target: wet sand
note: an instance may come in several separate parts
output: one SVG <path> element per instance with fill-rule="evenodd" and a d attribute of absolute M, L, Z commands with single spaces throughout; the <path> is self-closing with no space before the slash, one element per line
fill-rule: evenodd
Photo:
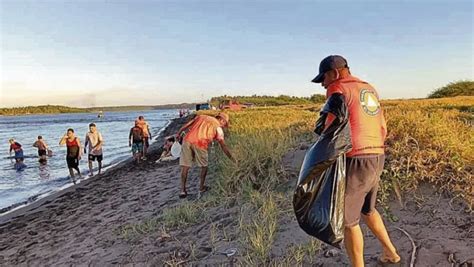
<path fill-rule="evenodd" d="M 0 266 L 20 265 L 39 266 L 86 265 L 90 264 L 95 265 L 122 263 L 127 259 L 132 251 L 129 244 L 124 244 L 117 233 L 118 228 L 125 224 L 138 222 L 145 218 L 158 214 L 162 208 L 177 200 L 179 180 L 179 167 L 176 162 L 164 164 L 158 164 L 154 162 L 161 153 L 162 141 L 158 141 L 151 150 L 147 161 L 139 165 L 129 161 L 106 172 L 100 176 L 96 176 L 84 181 L 77 185 L 51 195 L 32 204 L 9 213 L 0 217 Z M 179 128 L 187 119 L 175 119 L 160 135 L 161 140 L 164 136 L 176 133 Z"/>
<path fill-rule="evenodd" d="M 148 161 L 140 166 L 129 163 L 109 171 L 100 177 L 92 178 L 74 187 L 51 196 L 31 206 L 16 211 L 0 218 L 0 266 L 163 266 L 167 264 L 180 264 L 188 266 L 232 266 L 243 257 L 244 244 L 239 239 L 239 215 L 242 203 L 233 201 L 203 210 L 205 218 L 196 223 L 180 229 L 164 229 L 150 232 L 135 239 L 126 239 L 120 233 L 121 227 L 160 216 L 165 208 L 175 206 L 193 200 L 197 194 L 198 170 L 194 169 L 190 174 L 188 188 L 191 200 L 178 199 L 180 170 L 177 162 L 154 164 L 160 152 L 158 148 L 159 142 L 152 151 Z M 422 185 L 416 194 L 403 196 L 404 208 L 396 200 L 390 203 L 392 213 L 400 219 L 396 222 L 386 222 L 392 238 L 408 267 L 413 246 L 408 237 L 395 227 L 400 227 L 408 232 L 417 244 L 415 266 L 458 266 L 462 263 L 472 263 L 474 243 L 473 216 L 464 211 L 464 205 L 438 192 L 429 185 Z M 290 246 L 309 243 L 310 238 L 299 227 L 293 214 L 289 212 L 281 215 L 274 245 L 270 253 L 272 260 L 283 257 Z M 323 245 L 312 263 L 304 261 L 303 266 L 348 266 L 348 259 L 343 251 Z M 287 198 L 291 202 L 291 194 L 305 151 L 303 146 L 288 152 L 282 161 L 287 172 Z M 375 266 L 380 250 L 377 242 L 364 225 L 366 266 Z M 181 119 L 173 122 L 161 135 L 165 136 L 174 133 L 185 120 Z M 230 248 L 237 248 L 236 256 L 227 257 L 220 252 Z M 207 181 L 212 187 L 212 173 Z"/>

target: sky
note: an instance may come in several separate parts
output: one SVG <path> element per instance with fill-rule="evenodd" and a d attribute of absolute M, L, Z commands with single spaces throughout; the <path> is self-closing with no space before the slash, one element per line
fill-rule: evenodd
<path fill-rule="evenodd" d="M 352 74 L 374 85 L 382 98 L 423 98 L 433 90 L 453 81 L 473 78 L 473 5 L 471 1 L 240 1 L 143 1 L 10 1 L 0 0 L 0 107 L 51 104 L 57 104 L 81 107 L 118 105 L 157 105 L 161 104 L 204 101 L 212 96 L 227 95 L 284 95 L 307 96 L 326 93 L 322 86 L 309 82 L 317 74 L 320 61 L 330 54 L 343 55 L 348 61 Z"/>

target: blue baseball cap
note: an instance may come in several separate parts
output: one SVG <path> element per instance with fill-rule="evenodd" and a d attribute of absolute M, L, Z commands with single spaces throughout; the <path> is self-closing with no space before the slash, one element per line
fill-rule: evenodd
<path fill-rule="evenodd" d="M 324 79 L 324 74 L 329 71 L 332 70 L 343 68 L 349 68 L 348 64 L 346 59 L 339 55 L 330 55 L 322 60 L 319 67 L 319 73 L 312 81 L 312 82 L 317 83 L 322 83 Z"/>

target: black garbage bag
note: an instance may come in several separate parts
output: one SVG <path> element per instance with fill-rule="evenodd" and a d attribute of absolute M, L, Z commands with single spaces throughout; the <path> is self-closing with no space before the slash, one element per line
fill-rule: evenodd
<path fill-rule="evenodd" d="M 348 110 L 343 95 L 339 94 L 332 94 L 322 109 L 320 115 L 321 115 L 317 122 L 315 132 L 320 135 L 318 140 L 306 153 L 300 172 L 293 200 L 293 205 L 296 217 L 301 228 L 308 234 L 315 237 L 328 244 L 340 248 L 340 244 L 343 239 L 344 229 L 344 206 L 345 180 L 345 153 L 349 151 L 352 147 L 351 143 L 350 126 L 348 118 Z M 323 133 L 324 126 L 328 113 L 331 113 L 337 117 Z"/>

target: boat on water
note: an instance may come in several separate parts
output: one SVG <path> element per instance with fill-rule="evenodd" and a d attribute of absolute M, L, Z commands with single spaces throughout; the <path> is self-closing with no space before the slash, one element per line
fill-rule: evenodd
<path fill-rule="evenodd" d="M 104 116 L 103 111 L 100 111 L 97 116 L 99 118 L 103 118 Z"/>

